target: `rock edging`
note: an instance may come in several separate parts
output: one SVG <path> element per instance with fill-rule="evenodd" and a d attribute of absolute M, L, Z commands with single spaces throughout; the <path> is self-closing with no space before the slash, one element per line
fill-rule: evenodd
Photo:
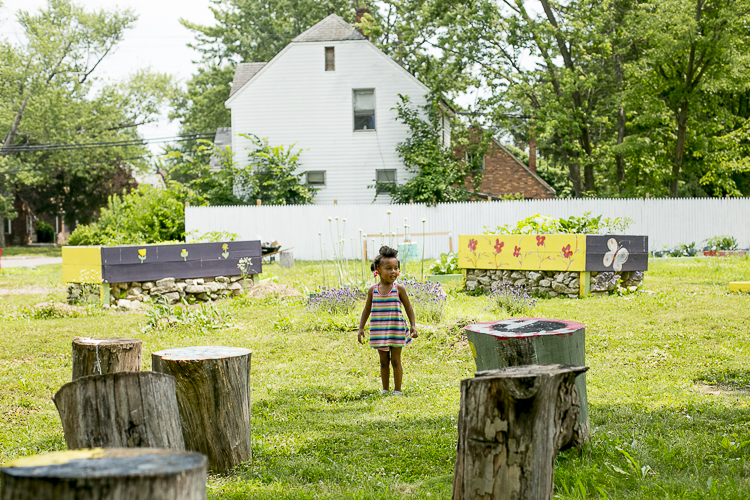
<path fill-rule="evenodd" d="M 466 291 L 480 291 L 489 294 L 494 283 L 510 283 L 516 286 L 522 286 L 531 296 L 563 297 L 579 298 L 580 280 L 582 273 L 577 272 L 555 271 L 488 270 L 482 269 L 466 269 Z M 627 288 L 636 287 L 643 281 L 644 273 L 640 271 L 626 271 L 621 273 L 607 272 L 590 272 L 590 290 L 592 295 L 604 295 L 616 290 L 618 281 L 622 279 L 622 286 Z"/>

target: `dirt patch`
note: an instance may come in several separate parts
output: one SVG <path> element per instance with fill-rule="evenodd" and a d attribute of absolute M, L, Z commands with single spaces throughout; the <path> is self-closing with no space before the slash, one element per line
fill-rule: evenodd
<path fill-rule="evenodd" d="M 716 385 L 710 385 L 697 383 L 693 386 L 697 391 L 705 394 L 716 395 L 745 396 L 750 396 L 750 386 L 737 386 L 724 384 Z"/>
<path fill-rule="evenodd" d="M 274 295 L 284 297 L 303 297 L 302 293 L 298 290 L 290 286 L 271 282 L 259 283 L 248 288 L 247 293 L 250 297 L 259 299 Z"/>

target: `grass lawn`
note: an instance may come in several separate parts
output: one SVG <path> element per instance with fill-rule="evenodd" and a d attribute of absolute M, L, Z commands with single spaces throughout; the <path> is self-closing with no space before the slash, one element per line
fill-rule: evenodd
<path fill-rule="evenodd" d="M 93 312 L 76 318 L 35 319 L 24 308 L 53 296 L 64 301 L 59 266 L 0 270 L 0 463 L 22 455 L 65 449 L 58 415 L 49 397 L 70 378 L 70 343 L 73 336 L 137 336 L 144 341 L 144 369 L 150 369 L 150 352 L 171 347 L 213 344 L 253 348 L 253 460 L 224 475 L 212 475 L 209 480 L 209 498 L 235 499 L 248 498 L 451 498 L 460 380 L 473 375 L 474 362 L 457 326 L 468 320 L 497 319 L 486 308 L 486 298 L 466 296 L 449 284 L 449 305 L 441 325 L 426 325 L 414 346 L 404 349 L 405 397 L 380 397 L 378 357 L 371 348 L 356 344 L 356 331 L 339 331 L 355 324 L 357 315 L 333 318 L 306 313 L 302 302 L 292 299 L 236 300 L 216 306 L 232 325 L 213 331 L 187 327 L 141 334 L 146 318 L 144 313 Z M 578 300 L 540 300 L 534 315 L 575 320 L 587 325 L 588 388 L 593 441 L 582 450 L 569 450 L 556 457 L 555 499 L 750 499 L 750 295 L 728 294 L 727 282 L 750 279 L 750 259 L 719 258 L 685 262 L 653 262 L 644 286 L 657 293 Z M 323 282 L 318 263 L 300 263 L 291 271 L 268 264 L 263 275 L 308 292 Z"/>
<path fill-rule="evenodd" d="M 43 246 L 9 246 L 2 249 L 2 257 L 28 256 L 41 257 L 62 257 L 61 247 Z"/>

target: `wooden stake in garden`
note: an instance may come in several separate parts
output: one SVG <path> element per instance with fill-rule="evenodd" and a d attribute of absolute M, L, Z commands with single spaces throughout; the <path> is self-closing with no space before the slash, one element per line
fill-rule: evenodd
<path fill-rule="evenodd" d="M 66 500 L 111 500 L 206 500 L 207 458 L 201 454 L 149 448 L 132 449 L 114 448 L 104 448 L 58 452 L 24 457 L 5 464 L 0 473 L 2 484 L 0 495 L 1 500 L 41 500 L 45 499 Z"/>
<path fill-rule="evenodd" d="M 159 351 L 152 354 L 153 371 L 169 374 L 175 377 L 178 403 L 186 449 L 201 452 L 208 456 L 210 469 L 222 472 L 252 458 L 251 438 L 250 373 L 251 353 L 250 349 L 227 347 L 190 347 Z"/>
<path fill-rule="evenodd" d="M 118 372 L 110 374 L 81 377 L 63 386 L 52 398 L 59 412 L 67 447 L 71 449 L 99 447 L 146 447 L 185 450 L 176 396 L 174 378 L 164 374 L 148 372 Z"/>
<path fill-rule="evenodd" d="M 127 338 L 105 338 L 99 339 L 88 337 L 75 337 L 72 342 L 72 381 L 87 375 L 100 375 L 118 372 L 132 372 L 141 370 L 142 350 L 142 340 Z"/>
<path fill-rule="evenodd" d="M 461 399 L 458 426 L 458 439 L 453 492 L 453 500 L 551 500 L 553 495 L 554 457 L 559 450 L 584 444 L 577 433 L 580 403 L 575 386 L 575 377 L 589 369 L 585 366 L 543 365 L 526 365 L 476 373 L 475 378 L 461 381 Z"/>

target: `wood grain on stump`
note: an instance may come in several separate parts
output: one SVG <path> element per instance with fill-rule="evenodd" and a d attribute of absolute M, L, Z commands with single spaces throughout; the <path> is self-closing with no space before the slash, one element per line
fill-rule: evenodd
<path fill-rule="evenodd" d="M 0 472 L 2 483 L 0 500 L 202 500 L 206 499 L 206 484 L 207 462 L 206 457 L 197 453 L 155 449 L 93 449 L 58 452 L 21 458 L 5 465 Z"/>
<path fill-rule="evenodd" d="M 159 351 L 152 354 L 153 371 L 171 375 L 175 378 L 178 403 L 186 449 L 198 451 L 207 455 L 210 469 L 222 472 L 252 458 L 251 439 L 251 420 L 250 377 L 251 349 L 224 347 L 189 347 Z"/>
<path fill-rule="evenodd" d="M 185 450 L 176 395 L 174 378 L 164 374 L 148 372 L 119 372 L 111 374 L 81 377 L 63 386 L 53 397 L 61 419 L 66 443 L 69 449 L 100 447 L 146 447 Z"/>
<path fill-rule="evenodd" d="M 458 427 L 458 440 L 453 492 L 453 500 L 551 500 L 553 495 L 554 457 L 559 450 L 583 444 L 577 432 L 580 413 L 580 402 L 575 386 L 576 376 L 589 368 L 558 365 L 525 365 L 476 373 L 475 378 L 461 381 L 461 397 Z"/>
<path fill-rule="evenodd" d="M 515 318 L 504 320 L 480 323 L 469 325 L 465 328 L 478 371 L 497 369 L 504 367 L 537 364 L 558 364 L 578 366 L 585 366 L 585 325 L 574 321 L 538 318 Z M 588 441 L 590 434 L 585 373 L 576 378 L 576 387 L 580 399 L 581 415 L 578 433 L 584 441 Z"/>
<path fill-rule="evenodd" d="M 101 375 L 110 373 L 140 371 L 141 363 L 142 341 L 137 339 L 127 338 L 105 338 L 99 339 L 87 337 L 74 337 L 72 344 L 72 380 L 89 375 Z"/>

